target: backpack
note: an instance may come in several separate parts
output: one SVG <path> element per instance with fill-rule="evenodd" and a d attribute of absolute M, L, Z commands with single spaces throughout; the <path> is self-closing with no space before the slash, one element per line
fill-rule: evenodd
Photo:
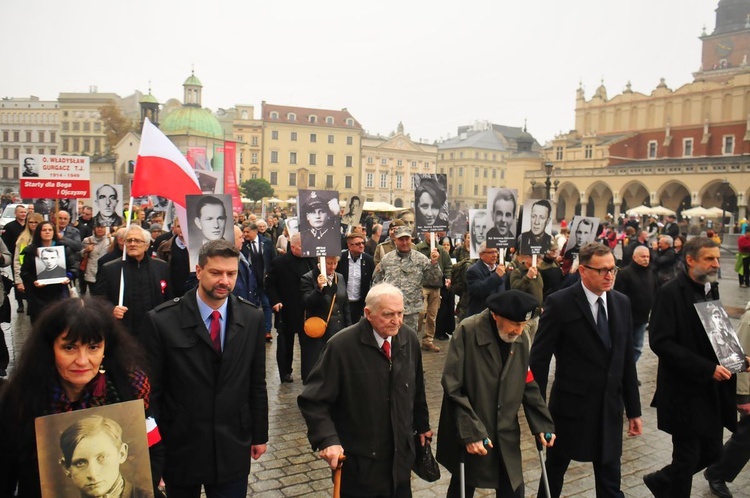
<path fill-rule="evenodd" d="M 467 258 L 452 264 L 451 277 L 451 289 L 456 295 L 461 296 L 467 291 L 467 286 L 466 273 L 468 269 L 475 261 L 469 258 Z"/>

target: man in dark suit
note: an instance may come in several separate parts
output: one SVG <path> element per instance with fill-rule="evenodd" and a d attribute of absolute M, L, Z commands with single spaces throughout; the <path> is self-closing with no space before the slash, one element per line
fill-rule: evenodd
<path fill-rule="evenodd" d="M 267 341 L 271 341 L 272 316 L 271 309 L 264 285 L 265 276 L 270 268 L 271 260 L 276 257 L 276 251 L 271 240 L 259 234 L 258 225 L 254 222 L 248 222 L 243 225 L 242 234 L 244 239 L 242 252 L 245 257 L 250 263 L 253 269 L 257 283 L 257 287 L 264 315 L 265 335 Z"/>
<path fill-rule="evenodd" d="M 505 291 L 505 266 L 498 264 L 498 259 L 499 251 L 495 248 L 487 247 L 487 242 L 482 242 L 479 247 L 479 255 L 480 259 L 466 270 L 467 289 L 469 300 L 466 317 L 480 313 L 487 308 L 486 299 L 491 295 Z"/>
<path fill-rule="evenodd" d="M 151 240 L 150 233 L 137 225 L 131 225 L 125 234 L 124 240 L 125 244 L 124 249 L 127 254 L 125 261 L 118 259 L 99 266 L 97 274 L 97 281 L 92 290 L 93 295 L 103 296 L 114 305 L 113 315 L 122 322 L 131 333 L 137 335 L 148 312 L 173 297 L 169 276 L 169 266 L 161 259 L 145 257 Z M 124 285 L 123 304 L 119 305 L 119 292 L 121 276 L 124 276 Z"/>
<path fill-rule="evenodd" d="M 246 497 L 251 458 L 256 460 L 266 451 L 268 435 L 268 404 L 265 377 L 265 349 L 260 310 L 250 303 L 231 294 L 237 276 L 239 252 L 228 240 L 208 241 L 201 247 L 196 275 L 199 288 L 187 292 L 183 297 L 164 304 L 148 314 L 140 338 L 149 356 L 152 399 L 166 451 L 164 473 L 167 494 L 172 498 L 198 498 L 204 485 L 207 496 L 242 498 Z"/>
<path fill-rule="evenodd" d="M 365 298 L 370 288 L 375 267 L 373 258 L 364 252 L 365 236 L 361 234 L 349 234 L 346 238 L 348 250 L 343 250 L 335 271 L 342 275 L 346 284 L 352 325 L 356 323 L 363 317 Z"/>
<path fill-rule="evenodd" d="M 296 233 L 290 237 L 290 245 L 291 251 L 272 260 L 271 264 L 266 276 L 265 287 L 270 304 L 274 312 L 280 313 L 282 323 L 280 330 L 278 326 L 277 363 L 280 377 L 282 382 L 293 382 L 292 369 L 294 338 L 296 333 L 303 333 L 304 309 L 300 287 L 300 283 L 302 276 L 316 267 L 315 258 L 303 258 L 300 234 Z"/>
<path fill-rule="evenodd" d="M 693 474 L 719 460 L 722 450 L 723 427 L 735 432 L 737 426 L 736 377 L 726 368 L 720 365 L 694 305 L 698 302 L 719 300 L 718 275 L 720 252 L 718 244 L 706 237 L 695 237 L 682 246 L 687 270 L 662 286 L 657 293 L 649 324 L 650 346 L 659 358 L 657 387 L 652 404 L 657 410 L 658 428 L 671 435 L 673 448 L 671 463 L 657 472 L 644 476 L 644 482 L 655 496 L 690 497 Z M 707 477 L 712 491 L 718 496 L 731 496 L 726 486 L 709 473 Z"/>
<path fill-rule="evenodd" d="M 531 349 L 530 368 L 544 395 L 546 391 L 551 356 L 556 358 L 556 373 L 549 400 L 549 408 L 553 418 L 557 435 L 555 445 L 548 450 L 546 462 L 551 494 L 556 498 L 560 496 L 565 473 L 571 460 L 593 462 L 597 497 L 622 497 L 620 463 L 622 448 L 623 403 L 629 422 L 627 435 L 636 436 L 642 433 L 641 411 L 633 348 L 630 303 L 626 296 L 612 289 L 617 270 L 611 248 L 598 243 L 590 243 L 581 248 L 579 255 L 580 283 L 549 295 L 544 305 L 538 331 Z"/>

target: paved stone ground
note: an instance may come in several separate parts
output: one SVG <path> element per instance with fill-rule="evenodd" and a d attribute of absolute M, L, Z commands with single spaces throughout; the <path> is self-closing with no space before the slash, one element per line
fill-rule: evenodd
<path fill-rule="evenodd" d="M 270 432 L 269 451 L 257 462 L 253 463 L 248 495 L 266 498 L 297 496 L 331 496 L 330 471 L 325 463 L 312 452 L 306 438 L 306 428 L 295 401 L 302 388 L 298 375 L 299 369 L 298 347 L 295 351 L 295 372 L 297 378 L 293 384 L 280 384 L 276 367 L 275 343 L 267 346 L 267 375 L 270 410 Z M 636 438 L 625 438 L 622 461 L 622 490 L 627 497 L 644 497 L 651 496 L 642 481 L 642 475 L 660 468 L 670 461 L 671 443 L 668 435 L 657 430 L 655 410 L 648 406 L 654 393 L 657 361 L 647 344 L 638 366 L 639 377 L 642 381 L 641 396 L 643 408 L 644 434 Z M 436 429 L 439 416 L 442 393 L 440 379 L 448 343 L 443 341 L 439 345 L 445 349 L 439 353 L 425 353 L 425 379 L 432 426 Z M 722 263 L 723 277 L 720 288 L 724 305 L 735 309 L 733 321 L 736 327 L 738 313 L 750 299 L 750 289 L 740 289 L 733 268 L 733 258 L 727 253 Z M 568 470 L 563 491 L 564 496 L 594 497 L 594 480 L 591 464 L 573 462 Z M 523 465 L 527 496 L 536 496 L 540 472 L 539 456 L 524 419 L 522 426 Z M 445 496 L 450 476 L 443 468 L 443 477 L 437 483 L 427 483 L 414 476 L 412 482 L 415 497 Z M 16 318 L 14 309 L 12 330 L 4 330 L 11 350 L 12 363 L 30 326 L 27 317 Z M 736 497 L 750 497 L 750 466 L 730 486 Z M 706 481 L 698 474 L 694 479 L 692 497 L 711 497 Z M 478 491 L 476 496 L 494 496 L 494 492 Z"/>

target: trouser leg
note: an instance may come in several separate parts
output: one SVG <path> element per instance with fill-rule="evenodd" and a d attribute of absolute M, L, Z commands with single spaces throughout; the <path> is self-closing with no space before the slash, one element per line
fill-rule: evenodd
<path fill-rule="evenodd" d="M 437 314 L 440 304 L 440 288 L 423 288 L 423 296 L 425 303 L 425 319 L 424 334 L 422 342 L 424 344 L 431 344 L 434 340 Z"/>

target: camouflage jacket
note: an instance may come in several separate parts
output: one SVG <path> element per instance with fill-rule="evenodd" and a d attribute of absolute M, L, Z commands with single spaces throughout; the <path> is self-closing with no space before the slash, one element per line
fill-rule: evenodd
<path fill-rule="evenodd" d="M 376 269 L 373 278 L 373 283 L 387 282 L 399 288 L 404 294 L 405 315 L 417 313 L 423 308 L 422 283 L 423 279 L 436 280 L 442 279 L 442 272 L 438 264 L 433 265 L 428 258 L 416 250 L 412 250 L 403 258 L 396 249 L 385 255 Z"/>

